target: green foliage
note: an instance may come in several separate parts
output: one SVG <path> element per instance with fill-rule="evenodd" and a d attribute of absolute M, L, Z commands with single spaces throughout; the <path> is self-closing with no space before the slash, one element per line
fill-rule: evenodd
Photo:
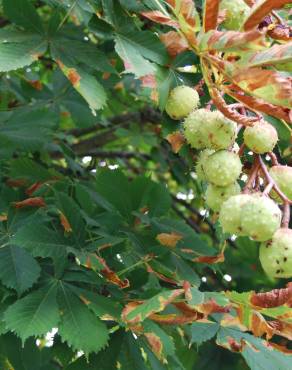
<path fill-rule="evenodd" d="M 206 158 L 195 168 L 199 153 L 183 141 L 183 125 L 167 116 L 164 111 L 171 89 L 184 84 L 191 91 L 189 109 L 194 107 L 192 96 L 200 97 L 200 108 L 215 110 L 213 85 L 223 89 L 227 106 L 243 99 L 277 129 L 279 139 L 275 151 L 281 158 L 281 165 L 291 165 L 289 108 L 291 104 L 288 85 L 291 44 L 271 37 L 272 26 L 268 33 L 248 30 L 257 14 L 250 13 L 241 30 L 227 32 L 223 23 L 215 26 L 217 1 L 162 0 L 42 0 L 0 0 L 0 369 L 7 370 L 194 370 L 262 370 L 287 370 L 291 364 L 291 355 L 285 341 L 291 340 L 291 286 L 284 280 L 271 279 L 265 275 L 258 258 L 259 243 L 246 237 L 233 238 L 222 232 L 215 216 L 205 206 L 206 185 L 203 170 Z M 251 158 L 246 151 L 242 156 L 245 172 L 251 168 Z M 234 129 L 228 144 L 214 147 L 228 150 L 233 141 Z M 256 11 L 265 18 L 270 12 L 263 6 Z M 288 11 L 277 10 L 284 22 L 288 21 Z M 219 176 L 210 168 L 208 175 L 218 180 Z M 214 143 L 213 128 L 206 135 Z M 238 138 L 239 146 L 244 140 L 240 131 Z M 211 82 L 207 80 L 209 71 L 213 71 Z M 256 295 L 260 290 L 272 292 Z M 243 177 L 238 182 L 243 188 Z"/>

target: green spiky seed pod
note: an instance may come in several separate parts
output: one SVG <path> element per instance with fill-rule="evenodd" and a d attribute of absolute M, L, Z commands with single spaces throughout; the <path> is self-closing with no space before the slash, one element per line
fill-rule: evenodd
<path fill-rule="evenodd" d="M 207 180 L 211 183 L 218 186 L 227 186 L 233 183 L 237 180 L 241 173 L 242 165 L 240 159 L 238 155 L 232 152 L 224 150 L 216 152 L 208 157 L 203 165 L 203 169 Z"/>
<path fill-rule="evenodd" d="M 278 206 L 273 200 L 266 196 L 261 193 L 254 193 L 250 201 L 244 205 L 242 209 L 241 220 L 241 225 L 244 233 L 249 236 L 255 240 L 260 241 L 265 241 L 270 239 L 278 228 L 280 227 L 282 214 Z"/>
<path fill-rule="evenodd" d="M 210 149 L 206 149 L 202 151 L 201 151 L 196 165 L 195 169 L 197 176 L 197 178 L 201 181 L 206 181 L 206 179 L 204 171 L 203 166 L 206 160 L 209 156 L 215 152 L 214 150 Z"/>
<path fill-rule="evenodd" d="M 222 204 L 219 216 L 219 221 L 222 227 L 224 232 L 227 233 L 239 235 L 244 235 L 241 224 L 241 216 L 242 208 L 245 204 L 249 202 L 252 196 L 248 194 L 240 194 L 231 197 Z"/>
<path fill-rule="evenodd" d="M 288 166 L 277 165 L 272 167 L 271 168 L 269 172 L 271 176 L 276 183 L 280 189 L 288 198 L 292 200 L 292 167 Z M 277 202 L 282 203 L 281 199 L 275 191 L 272 191 L 270 194 L 271 197 L 277 201 Z"/>
<path fill-rule="evenodd" d="M 223 203 L 232 196 L 236 195 L 240 193 L 241 189 L 238 183 L 237 182 L 225 187 L 221 187 L 215 186 L 211 184 L 208 185 L 205 196 L 206 196 L 206 203 L 209 208 L 216 212 L 218 212 L 220 209 Z"/>
<path fill-rule="evenodd" d="M 263 268 L 268 276 L 275 278 L 292 278 L 292 229 L 282 228 L 277 230 L 273 237 L 271 241 L 261 244 L 259 257 Z"/>
<path fill-rule="evenodd" d="M 185 117 L 198 107 L 199 103 L 199 96 L 197 91 L 187 86 L 178 86 L 171 91 L 166 104 L 165 109 L 167 113 L 171 118 L 175 120 L 179 120 Z"/>
<path fill-rule="evenodd" d="M 201 149 L 206 147 L 204 138 L 202 137 L 201 132 L 201 128 L 205 123 L 208 118 L 208 112 L 206 115 L 207 110 L 205 109 L 198 109 L 198 110 L 191 112 L 186 118 L 183 125 L 184 129 L 184 135 L 186 139 L 186 140 L 190 145 L 192 147 L 196 149 Z"/>
<path fill-rule="evenodd" d="M 247 16 L 249 14 L 250 10 L 249 6 L 246 4 L 244 0 L 223 0 L 220 4 L 220 9 L 221 11 L 225 10 L 226 12 L 226 16 L 224 22 L 222 23 L 224 27 L 228 30 L 239 30 L 244 20 Z"/>
<path fill-rule="evenodd" d="M 203 142 L 204 141 L 207 148 L 218 150 L 223 149 L 227 149 L 233 145 L 237 134 L 237 124 L 224 116 L 220 111 L 212 111 L 205 110 L 206 114 L 205 119 L 200 126 L 200 131 Z"/>
<path fill-rule="evenodd" d="M 252 150 L 254 153 L 261 154 L 272 151 L 274 148 L 278 140 L 278 136 L 277 131 L 271 124 L 264 122 L 260 122 L 251 127 L 247 127 L 244 132 L 244 141 L 248 148 Z"/>

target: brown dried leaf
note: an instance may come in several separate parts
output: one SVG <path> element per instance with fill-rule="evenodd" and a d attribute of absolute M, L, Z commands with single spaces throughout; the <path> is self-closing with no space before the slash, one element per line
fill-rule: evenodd
<path fill-rule="evenodd" d="M 210 299 L 210 300 L 199 305 L 197 305 L 195 306 L 198 311 L 204 314 L 205 317 L 209 316 L 212 313 L 229 313 L 231 308 L 228 306 L 223 307 L 219 305 L 218 304 L 214 299 Z"/>
<path fill-rule="evenodd" d="M 152 273 L 161 280 L 174 285 L 178 285 L 178 283 L 174 280 L 170 278 L 169 278 L 162 274 L 156 271 L 147 263 L 144 265 L 146 265 L 147 271 L 148 273 Z"/>
<path fill-rule="evenodd" d="M 161 244 L 164 246 L 170 247 L 171 248 L 175 248 L 177 244 L 183 237 L 182 235 L 174 232 L 170 232 L 172 233 L 164 233 L 158 234 L 156 238 L 159 242 Z"/>
<path fill-rule="evenodd" d="M 26 189 L 25 193 L 30 196 L 40 188 L 43 184 L 42 182 L 37 182 L 33 184 L 28 188 Z"/>
<path fill-rule="evenodd" d="M 181 148 L 184 144 L 185 143 L 185 139 L 183 135 L 178 131 L 171 134 L 167 135 L 166 139 L 171 145 L 172 149 L 174 153 L 178 153 Z"/>
<path fill-rule="evenodd" d="M 230 86 L 226 91 L 228 94 L 237 100 L 245 104 L 245 105 L 253 110 L 267 114 L 277 118 L 282 119 L 289 123 L 292 123 L 292 118 L 290 109 L 279 106 L 274 105 L 266 102 L 262 99 L 258 99 L 254 97 L 242 94 L 244 93 L 236 87 L 235 89 Z"/>
<path fill-rule="evenodd" d="M 252 29 L 258 26 L 261 21 L 269 14 L 270 14 L 272 10 L 281 8 L 285 5 L 291 3 L 291 0 L 260 0 L 255 4 L 251 10 L 251 13 L 244 23 L 243 27 L 245 31 Z"/>
<path fill-rule="evenodd" d="M 27 181 L 23 179 L 9 179 L 6 181 L 6 185 L 10 187 L 22 187 L 26 185 L 27 183 Z"/>
<path fill-rule="evenodd" d="M 287 287 L 288 288 L 279 289 L 275 289 L 269 292 L 263 293 L 253 293 L 250 299 L 250 302 L 255 306 L 261 307 L 264 308 L 268 308 L 277 307 L 285 304 L 289 306 L 290 307 L 292 307 L 292 283 L 289 283 Z"/>
<path fill-rule="evenodd" d="M 72 232 L 72 228 L 66 216 L 60 211 L 60 220 L 61 224 L 63 227 L 66 233 L 67 232 L 69 233 Z"/>
<path fill-rule="evenodd" d="M 33 207 L 37 207 L 37 208 L 46 206 L 46 204 L 43 198 L 41 197 L 35 197 L 31 198 L 28 198 L 22 201 L 12 203 L 14 207 L 19 209 L 20 208 Z"/>
<path fill-rule="evenodd" d="M 259 68 L 244 68 L 239 70 L 234 70 L 232 78 L 233 82 L 237 85 L 243 90 L 249 93 L 254 95 L 258 98 L 264 99 L 268 102 L 274 104 L 286 107 L 292 107 L 292 87 L 291 80 L 279 73 L 272 70 L 263 69 Z"/>
<path fill-rule="evenodd" d="M 130 285 L 129 280 L 127 279 L 121 280 L 117 274 L 112 270 L 110 269 L 103 258 L 96 256 L 97 260 L 101 263 L 104 268 L 100 271 L 102 275 L 106 278 L 106 280 L 113 284 L 118 286 L 122 289 L 128 288 Z"/>
<path fill-rule="evenodd" d="M 178 32 L 174 31 L 170 31 L 168 32 L 160 35 L 160 38 L 166 47 L 168 52 L 171 57 L 175 57 L 182 52 L 189 49 L 189 46 L 185 38 L 182 37 Z"/>
<path fill-rule="evenodd" d="M 251 316 L 250 329 L 253 333 L 254 335 L 258 337 L 263 337 L 261 336 L 266 335 L 267 340 L 271 339 L 273 337 L 274 333 L 274 329 L 271 327 L 269 325 L 261 314 L 255 311 L 254 311 Z"/>
<path fill-rule="evenodd" d="M 202 263 L 213 264 L 220 263 L 225 261 L 224 251 L 221 252 L 221 253 L 215 256 L 200 256 L 192 260 L 192 261 Z"/>
<path fill-rule="evenodd" d="M 191 323 L 199 319 L 203 318 L 203 314 L 197 313 L 193 316 L 187 316 L 172 314 L 162 315 L 154 314 L 149 317 L 152 320 L 160 324 L 167 325 L 182 325 Z"/>
<path fill-rule="evenodd" d="M 206 0 L 205 2 L 204 15 L 204 31 L 207 32 L 210 30 L 215 29 L 217 28 L 219 12 L 219 8 L 220 0 Z"/>

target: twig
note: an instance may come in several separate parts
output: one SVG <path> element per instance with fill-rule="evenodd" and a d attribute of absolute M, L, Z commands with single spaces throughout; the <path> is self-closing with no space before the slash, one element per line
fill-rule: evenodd
<path fill-rule="evenodd" d="M 243 194 L 249 193 L 251 189 L 252 189 L 260 168 L 260 163 L 258 157 L 257 157 L 254 162 L 253 166 L 249 175 L 249 178 L 243 190 Z"/>
<path fill-rule="evenodd" d="M 89 156 L 99 158 L 128 158 L 126 159 L 133 158 L 141 158 L 146 160 L 150 160 L 152 158 L 148 154 L 136 152 L 132 152 L 114 151 L 108 151 L 94 150 L 90 150 L 83 153 L 78 153 L 78 156 Z"/>
<path fill-rule="evenodd" d="M 287 202 L 284 203 L 283 212 L 282 227 L 285 228 L 289 228 L 290 216 L 290 204 Z"/>
<path fill-rule="evenodd" d="M 243 143 L 240 147 L 239 152 L 238 150 L 238 155 L 241 157 L 243 155 L 246 145 L 245 147 L 245 143 Z"/>
<path fill-rule="evenodd" d="M 292 204 L 292 200 L 291 200 L 283 193 L 270 175 L 265 164 L 260 155 L 259 154 L 258 158 L 260 165 L 261 168 L 268 182 L 273 184 L 273 188 L 278 195 L 283 200 L 284 204 Z"/>
<path fill-rule="evenodd" d="M 272 152 L 269 152 L 268 155 L 270 156 L 273 166 L 275 166 L 279 165 L 279 164 L 276 154 Z"/>

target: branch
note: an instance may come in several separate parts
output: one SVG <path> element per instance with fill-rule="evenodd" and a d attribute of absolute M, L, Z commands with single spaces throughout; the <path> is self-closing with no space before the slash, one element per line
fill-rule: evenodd
<path fill-rule="evenodd" d="M 115 130 L 119 127 L 128 127 L 131 122 L 137 122 L 141 124 L 149 123 L 156 123 L 161 121 L 161 115 L 157 112 L 150 108 L 146 108 L 139 112 L 129 113 L 122 115 L 116 116 L 110 119 L 110 121 L 114 125 L 107 130 L 104 130 L 100 133 L 93 136 L 89 138 L 72 145 L 71 149 L 77 154 L 87 152 L 91 148 L 95 148 L 101 146 L 103 146 L 107 143 L 116 139 Z M 96 125 L 89 128 L 81 129 L 75 129 L 68 132 L 78 137 L 87 134 L 92 133 L 97 130 L 100 129 L 100 125 Z M 121 125 L 117 125 L 118 122 Z"/>
<path fill-rule="evenodd" d="M 107 120 L 111 125 L 124 124 L 128 124 L 132 121 L 137 121 L 141 123 L 145 122 L 150 122 L 155 123 L 161 119 L 161 116 L 158 111 L 156 111 L 147 107 L 139 112 L 130 112 L 112 117 Z M 65 133 L 72 135 L 78 137 L 89 134 L 98 130 L 104 126 L 99 123 L 92 126 L 84 128 L 75 128 L 70 130 Z"/>
<path fill-rule="evenodd" d="M 178 215 L 181 218 L 190 226 L 198 233 L 201 233 L 201 231 L 197 224 L 193 221 L 187 217 L 185 216 L 184 216 L 183 212 L 181 212 L 173 203 L 172 207 L 174 210 Z"/>
<path fill-rule="evenodd" d="M 81 153 L 77 154 L 80 156 L 89 156 L 99 158 L 110 158 L 108 159 L 115 158 L 122 158 L 126 159 L 133 158 L 141 158 L 146 160 L 150 160 L 151 156 L 147 154 L 143 153 L 135 152 L 112 151 L 91 150 Z"/>

